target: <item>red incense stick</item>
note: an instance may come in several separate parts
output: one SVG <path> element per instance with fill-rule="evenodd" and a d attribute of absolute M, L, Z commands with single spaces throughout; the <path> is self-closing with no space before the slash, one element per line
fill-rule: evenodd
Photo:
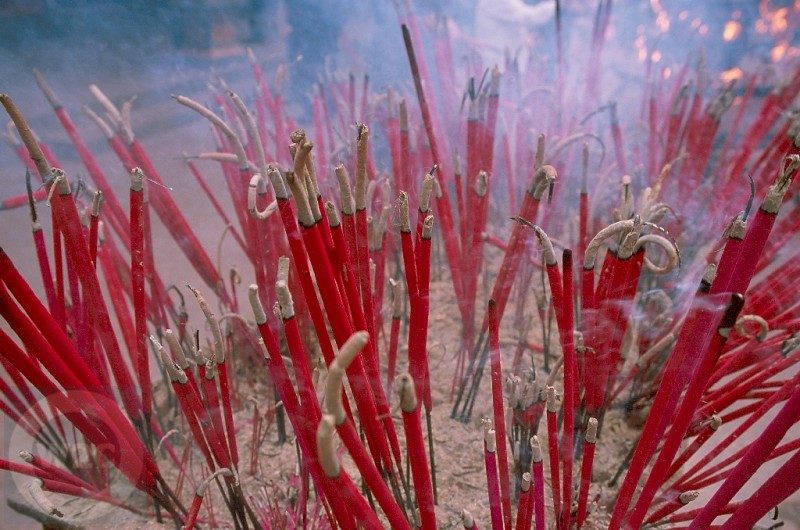
<path fill-rule="evenodd" d="M 797 420 L 800 415 L 800 390 L 795 389 L 788 401 L 755 441 L 751 445 L 736 467 L 693 521 L 689 527 L 694 530 L 705 528 L 712 522 L 716 515 L 733 497 L 758 468 L 784 436 L 786 432 Z M 797 480 L 787 475 L 789 469 L 797 469 L 789 466 L 786 470 L 770 478 L 762 487 L 768 485 L 776 492 L 781 491 L 776 478 L 785 479 L 790 483 L 784 486 L 787 497 L 789 492 L 794 490 L 792 486 Z M 762 501 L 756 497 L 751 503 L 752 509 L 760 511 L 763 507 Z M 743 527 L 741 526 L 729 526 L 730 529 Z M 741 519 L 747 519 L 744 514 L 740 514 Z M 779 498 L 784 495 L 780 493 L 775 496 Z M 797 458 L 793 458 L 789 460 L 794 463 Z M 767 510 L 771 509 L 775 505 L 770 505 Z"/>
<path fill-rule="evenodd" d="M 530 441 L 532 453 L 533 486 L 534 490 L 533 494 L 534 516 L 535 528 L 545 528 L 545 513 L 543 457 L 538 437 L 534 435 Z"/>
<path fill-rule="evenodd" d="M 699 404 L 715 363 L 727 340 L 729 334 L 743 305 L 744 301 L 742 295 L 732 295 L 717 327 L 716 333 L 704 353 L 702 358 L 677 410 L 665 442 L 662 446 L 657 459 L 640 493 L 633 510 L 628 519 L 628 524 L 635 526 L 641 524 L 656 492 L 666 478 L 670 464 L 680 447 L 692 419 L 693 413 Z"/>
<path fill-rule="evenodd" d="M 595 453 L 598 422 L 595 418 L 589 418 L 584 440 L 579 493 L 578 497 L 577 528 L 582 528 L 586 520 L 589 488 L 591 484 L 593 463 Z"/>
<path fill-rule="evenodd" d="M 422 527 L 428 529 L 436 529 L 433 487 L 428 467 L 420 418 L 421 406 L 417 398 L 413 380 L 406 372 L 398 377 L 398 387 L 400 394 L 400 404 L 403 415 L 403 423 L 407 441 L 407 447 L 414 487 L 418 502 Z"/>
<path fill-rule="evenodd" d="M 489 322 L 489 336 L 491 363 L 492 398 L 495 430 L 500 443 L 496 444 L 497 458 L 497 463 L 499 474 L 500 500 L 503 518 L 503 524 L 506 530 L 510 530 L 512 525 L 511 500 L 505 425 L 505 408 L 503 398 L 503 387 L 499 340 L 499 322 L 496 303 L 490 299 L 488 308 Z"/>
<path fill-rule="evenodd" d="M 362 330 L 352 335 L 340 349 L 339 354 L 329 368 L 329 373 L 326 385 L 326 408 L 333 414 L 331 420 L 379 503 L 394 527 L 409 528 L 401 509 L 394 499 L 376 467 L 376 462 L 372 460 L 361 442 L 353 424 L 347 417 L 345 410 L 341 404 L 342 386 L 342 379 L 348 367 L 366 345 L 369 335 Z M 415 486 L 423 518 L 427 523 L 433 511 L 432 495 L 429 486 L 427 496 L 421 484 L 417 483 L 415 477 Z M 423 466 L 427 476 L 427 469 L 423 447 L 422 460 L 416 464 Z M 418 454 L 414 453 L 412 464 L 417 460 Z M 430 506 L 426 503 L 430 497 Z M 409 440 L 410 445 L 415 443 Z M 421 441 L 421 430 L 419 440 Z M 435 523 L 431 528 L 435 528 Z"/>
<path fill-rule="evenodd" d="M 556 392 L 554 387 L 548 385 L 547 390 L 547 433 L 549 453 L 550 474 L 551 488 L 553 499 L 554 512 L 556 515 L 556 521 L 561 521 L 560 515 L 562 510 L 561 497 L 561 485 L 560 480 L 558 432 Z"/>
<path fill-rule="evenodd" d="M 136 368 L 141 387 L 143 410 L 146 421 L 152 413 L 152 391 L 149 370 L 149 353 L 147 347 L 147 321 L 145 305 L 145 273 L 144 202 L 144 175 L 139 168 L 134 168 L 130 176 L 131 180 L 130 189 L 130 233 L 132 292 L 136 345 Z"/>
<path fill-rule="evenodd" d="M 497 448 L 495 435 L 495 431 L 487 423 L 484 428 L 484 457 L 487 480 L 489 506 L 491 517 L 491 524 L 492 530 L 503 530 L 504 524 L 500 487 L 498 475 L 496 449 Z"/>

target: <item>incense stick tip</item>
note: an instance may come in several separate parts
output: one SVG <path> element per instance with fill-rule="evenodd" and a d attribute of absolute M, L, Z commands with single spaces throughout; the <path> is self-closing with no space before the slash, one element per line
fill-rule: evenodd
<path fill-rule="evenodd" d="M 317 429 L 316 437 L 317 445 L 317 451 L 320 464 L 327 477 L 331 478 L 335 478 L 340 475 L 341 469 L 339 461 L 337 457 L 333 436 L 335 429 L 335 419 L 333 415 L 328 414 L 324 414 L 321 419 Z"/>
<path fill-rule="evenodd" d="M 401 411 L 405 413 L 412 413 L 417 409 L 418 401 L 414 384 L 412 377 L 406 372 L 400 375 L 397 380 L 397 385 Z"/>
<path fill-rule="evenodd" d="M 253 311 L 256 324 L 260 326 L 267 322 L 267 316 L 258 295 L 258 286 L 255 284 L 251 284 L 248 289 L 248 295 L 250 304 Z"/>
<path fill-rule="evenodd" d="M 598 420 L 592 416 L 588 421 L 585 438 L 586 442 L 592 444 L 596 443 L 597 432 L 598 428 Z"/>

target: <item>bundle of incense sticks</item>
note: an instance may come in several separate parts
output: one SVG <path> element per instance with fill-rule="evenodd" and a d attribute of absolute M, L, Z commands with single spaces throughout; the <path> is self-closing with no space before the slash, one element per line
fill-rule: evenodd
<path fill-rule="evenodd" d="M 742 93 L 728 83 L 712 93 L 704 67 L 656 76 L 649 61 L 639 114 L 597 98 L 603 52 L 611 17 L 611 0 L 598 4 L 587 72 L 572 72 L 563 50 L 560 3 L 556 2 L 556 95 L 526 89 L 550 73 L 535 61 L 486 69 L 472 65 L 461 80 L 446 27 L 433 34 L 435 77 L 423 52 L 424 32 L 413 9 L 399 5 L 401 44 L 407 53 L 413 90 L 373 94 L 365 76 L 359 99 L 356 76 L 324 78 L 312 94 L 313 128 L 296 128 L 282 101 L 283 67 L 271 82 L 253 53 L 249 55 L 254 80 L 252 93 L 240 96 L 218 79 L 211 86 L 214 109 L 178 94 L 174 100 L 211 123 L 216 152 L 185 154 L 186 165 L 249 263 L 227 277 L 211 260 L 132 128 L 130 103 L 118 106 L 95 85 L 90 89 L 105 115 L 85 109 L 130 177 L 128 213 L 56 93 L 39 71 L 35 77 L 98 191 L 77 190 L 44 142 L 37 139 L 9 95 L 0 98 L 17 131 L 9 138 L 27 171 L 27 193 L 4 200 L 3 209 L 29 205 L 39 278 L 25 278 L 6 251 L 0 251 L 0 312 L 9 329 L 0 333 L 0 409 L 46 452 L 24 454 L 23 463 L 0 459 L 1 468 L 33 477 L 31 496 L 45 514 L 65 517 L 51 492 L 86 497 L 181 526 L 365 528 L 435 528 L 450 521 L 442 509 L 442 478 L 454 472 L 437 466 L 438 436 L 454 421 L 468 422 L 477 410 L 487 415 L 474 439 L 483 441 L 484 513 L 459 513 L 464 528 L 639 528 L 649 526 L 748 528 L 800 488 L 796 470 L 800 440 L 791 428 L 800 418 L 800 308 L 797 252 L 792 243 L 800 225 L 800 209 L 792 183 L 800 166 L 800 139 L 791 106 L 800 88 L 800 69 L 794 68 L 761 99 L 754 88 L 765 80 L 751 74 Z M 296 498 L 286 501 L 254 479 L 270 467 L 261 450 L 265 426 L 285 416 L 297 442 Z M 153 240 L 153 223 L 160 222 L 205 285 L 168 285 Z M 452 362 L 445 371 L 431 361 L 430 338 L 447 332 L 435 327 L 436 304 L 452 306 L 460 319 L 451 331 Z M 739 493 L 756 470 L 773 459 L 779 462 L 775 475 L 744 495 Z M 125 481 L 146 495 L 138 506 L 113 496 L 112 481 Z M 52 213 L 52 239 L 48 246 L 39 216 L 44 200 Z M 154 363 L 170 382 L 166 396 L 154 390 Z M 196 302 L 203 321 L 189 322 L 185 293 Z M 248 307 L 240 307 L 238 281 L 249 278 Z M 182 448 L 169 439 L 173 427 L 187 433 Z M 234 207 L 227 212 L 217 194 L 224 186 Z M 689 506 L 705 489 L 710 500 L 700 508 Z M 433 407 L 450 397 L 450 418 Z M 434 257 L 443 248 L 449 279 Z M 382 137 L 389 160 L 374 157 Z M 741 450 L 732 445 L 744 436 L 751 441 Z M 491 390 L 480 390 L 486 368 Z"/>

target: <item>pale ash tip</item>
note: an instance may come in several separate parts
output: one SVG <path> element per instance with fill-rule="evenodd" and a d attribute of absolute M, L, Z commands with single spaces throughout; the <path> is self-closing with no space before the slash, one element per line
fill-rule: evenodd
<path fill-rule="evenodd" d="M 484 436 L 485 450 L 490 453 L 496 452 L 496 434 L 494 428 L 486 428 L 484 432 Z"/>
<path fill-rule="evenodd" d="M 259 210 L 257 205 L 258 195 L 266 195 L 266 180 L 261 174 L 257 173 L 251 177 L 248 188 L 247 197 L 247 208 L 249 212 L 255 219 L 264 220 L 277 211 L 277 201 L 272 201 L 264 210 Z"/>
<path fill-rule="evenodd" d="M 485 197 L 488 191 L 488 174 L 484 171 L 480 171 L 476 179 L 475 184 L 475 191 L 478 197 L 482 198 Z"/>
<path fill-rule="evenodd" d="M 548 235 L 538 226 L 534 226 L 533 228 L 539 242 L 542 247 L 544 260 L 547 266 L 553 266 L 557 265 L 557 261 L 553 245 Z"/>
<path fill-rule="evenodd" d="M 187 286 L 196 298 L 199 305 L 211 330 L 214 341 L 214 355 L 217 363 L 222 364 L 225 359 L 225 355 L 223 341 L 218 319 L 216 317 L 208 303 L 198 290 L 193 288 L 187 282 Z"/>
<path fill-rule="evenodd" d="M 427 173 L 424 177 L 419 198 L 419 212 L 425 213 L 429 211 L 430 207 L 430 201 L 432 193 L 433 193 L 435 177 L 431 173 Z"/>
<path fill-rule="evenodd" d="M 408 199 L 408 195 L 405 191 L 401 191 L 398 201 L 399 208 L 399 212 L 400 230 L 407 233 L 410 232 L 410 217 Z"/>
<path fill-rule="evenodd" d="M 430 215 L 424 218 L 421 237 L 426 240 L 430 240 L 432 236 L 432 233 L 434 220 L 433 216 Z"/>
<path fill-rule="evenodd" d="M 97 190 L 93 196 L 91 211 L 91 215 L 95 218 L 99 216 L 102 203 L 103 195 L 101 190 Z"/>
<path fill-rule="evenodd" d="M 409 120 L 407 104 L 405 98 L 401 98 L 398 105 L 399 109 L 399 114 L 400 130 L 403 132 L 409 132 Z"/>
<path fill-rule="evenodd" d="M 211 475 L 204 480 L 198 487 L 196 491 L 196 495 L 203 498 L 211 482 L 219 476 L 229 477 L 233 476 L 233 472 L 228 468 L 220 468 Z"/>
<path fill-rule="evenodd" d="M 282 280 L 280 280 L 275 283 L 276 289 L 276 294 L 277 296 L 282 318 L 286 320 L 293 318 L 295 313 L 292 296 L 289 290 L 287 282 Z"/>
<path fill-rule="evenodd" d="M 356 156 L 355 198 L 356 204 L 356 210 L 361 210 L 367 207 L 366 193 L 367 175 L 367 152 L 369 140 L 369 128 L 364 124 L 358 124 L 357 129 Z"/>
<path fill-rule="evenodd" d="M 647 234 L 638 238 L 634 248 L 634 252 L 638 252 L 646 243 L 653 243 L 661 247 L 667 258 L 667 262 L 663 265 L 659 265 L 652 261 L 647 257 L 645 257 L 645 267 L 654 274 L 666 274 L 680 266 L 680 257 L 679 250 L 675 242 L 671 241 L 665 237 L 653 234 Z"/>
<path fill-rule="evenodd" d="M 154 336 L 150 335 L 149 339 L 155 348 L 166 370 L 171 382 L 177 382 L 183 384 L 187 382 L 188 378 L 183 370 L 172 361 L 166 350 Z"/>
<path fill-rule="evenodd" d="M 357 356 L 367 344 L 370 335 L 365 331 L 356 331 L 342 346 L 338 354 L 329 367 L 329 371 L 325 389 L 326 405 L 329 412 L 334 416 L 336 425 L 341 425 L 347 418 L 346 412 L 342 404 L 341 393 L 343 378 L 347 369 Z"/>
<path fill-rule="evenodd" d="M 182 346 L 177 337 L 171 329 L 167 329 L 164 333 L 165 339 L 176 360 L 176 363 L 181 369 L 186 370 L 190 366 Z"/>
<path fill-rule="evenodd" d="M 544 133 L 540 133 L 537 138 L 537 145 L 535 161 L 535 168 L 538 169 L 543 167 L 544 163 L 545 149 L 546 141 L 546 137 Z"/>
<path fill-rule="evenodd" d="M 594 267 L 596 258 L 600 248 L 604 241 L 610 238 L 629 231 L 634 228 L 634 221 L 631 219 L 626 219 L 614 223 L 604 228 L 597 233 L 587 246 L 585 253 L 583 269 L 593 269 Z"/>
<path fill-rule="evenodd" d="M 296 143 L 302 143 L 306 140 L 307 136 L 305 130 L 302 128 L 297 128 L 290 134 L 290 138 L 291 142 Z"/>
<path fill-rule="evenodd" d="M 59 196 L 69 196 L 72 192 L 66 173 L 61 168 L 52 168 L 49 179 L 45 182 L 51 182 L 52 186 L 48 194 L 48 206 L 54 189 L 58 192 Z"/>
<path fill-rule="evenodd" d="M 534 463 L 541 463 L 543 460 L 543 455 L 540 443 L 538 436 L 534 435 L 530 440 L 530 444 L 532 451 L 532 459 Z"/>
<path fill-rule="evenodd" d="M 256 324 L 260 326 L 267 322 L 267 317 L 258 295 L 258 286 L 255 284 L 250 284 L 248 291 L 248 296 L 251 307 L 253 311 Z"/>
<path fill-rule="evenodd" d="M 598 420 L 595 417 L 589 418 L 585 437 L 586 442 L 591 444 L 595 444 L 596 442 L 598 426 Z"/>
<path fill-rule="evenodd" d="M 290 262 L 290 258 L 287 256 L 280 256 L 278 259 L 278 263 L 276 276 L 276 280 L 286 282 L 288 285 L 289 278 Z"/>
<path fill-rule="evenodd" d="M 717 274 L 717 266 L 714 262 L 707 265 L 707 266 L 703 276 L 701 280 L 711 286 Z"/>
<path fill-rule="evenodd" d="M 532 481 L 532 477 L 530 473 L 529 472 L 525 472 L 524 474 L 523 472 L 520 488 L 522 492 L 529 492 Z"/>
<path fill-rule="evenodd" d="M 336 452 L 333 435 L 335 431 L 335 417 L 329 414 L 322 415 L 322 417 L 317 429 L 316 437 L 318 458 L 321 466 L 327 477 L 332 478 L 339 477 L 341 470 L 340 464 Z"/>
<path fill-rule="evenodd" d="M 397 385 L 401 410 L 405 413 L 413 413 L 416 409 L 418 405 L 418 402 L 413 380 L 407 372 L 400 375 L 397 380 Z"/>
<path fill-rule="evenodd" d="M 769 187 L 766 196 L 761 205 L 761 209 L 767 213 L 776 214 L 779 210 L 791 182 L 796 171 L 800 166 L 800 155 L 795 154 L 785 157 L 780 171 L 778 177 L 773 185 Z"/>
<path fill-rule="evenodd" d="M 29 482 L 28 489 L 31 497 L 39 506 L 42 510 L 49 515 L 61 518 L 65 515 L 57 509 L 55 505 L 44 492 L 43 487 L 44 483 L 41 479 L 37 478 Z"/>
<path fill-rule="evenodd" d="M 390 287 L 392 299 L 392 319 L 400 319 L 402 315 L 403 298 L 402 297 L 402 283 L 392 278 L 389 278 Z"/>
<path fill-rule="evenodd" d="M 528 190 L 532 197 L 537 200 L 541 200 L 545 191 L 552 193 L 553 186 L 558 178 L 558 173 L 553 166 L 548 165 L 539 167 L 534 174 L 530 189 Z"/>
<path fill-rule="evenodd" d="M 308 228 L 315 224 L 314 216 L 309 203 L 309 199 L 304 178 L 288 170 L 285 175 L 286 181 L 293 194 L 298 220 L 301 225 Z"/>
<path fill-rule="evenodd" d="M 489 95 L 494 97 L 499 96 L 500 82 L 502 77 L 502 73 L 496 64 L 492 69 L 491 74 L 490 87 L 489 91 Z"/>
<path fill-rule="evenodd" d="M 329 226 L 333 228 L 340 226 L 341 222 L 338 213 L 334 204 L 332 201 L 326 201 L 324 205 Z"/>
<path fill-rule="evenodd" d="M 344 215 L 353 215 L 355 212 L 355 207 L 349 174 L 344 165 L 341 164 L 335 167 L 335 173 L 339 186 L 341 201 L 341 210 Z"/>
<path fill-rule="evenodd" d="M 747 226 L 742 214 L 737 214 L 731 221 L 722 235 L 727 239 L 743 240 L 746 232 Z"/>
<path fill-rule="evenodd" d="M 699 498 L 700 493 L 696 490 L 691 490 L 681 493 L 679 496 L 679 501 L 684 505 L 688 504 L 693 501 Z"/>
<path fill-rule="evenodd" d="M 288 192 L 280 171 L 276 165 L 269 165 L 267 168 L 267 175 L 273 187 L 277 199 L 288 199 Z"/>
<path fill-rule="evenodd" d="M 54 90 L 52 88 L 45 80 L 41 73 L 38 69 L 34 68 L 33 70 L 33 74 L 37 83 L 48 101 L 54 109 L 58 109 L 62 107 L 62 105 Z"/>
<path fill-rule="evenodd" d="M 140 168 L 136 167 L 131 170 L 131 191 L 142 191 L 144 188 L 144 174 Z"/>
<path fill-rule="evenodd" d="M 473 517 L 470 512 L 464 509 L 460 514 L 462 524 L 465 529 L 470 530 L 474 528 L 475 522 Z"/>
<path fill-rule="evenodd" d="M 555 387 L 551 386 L 547 386 L 546 390 L 547 398 L 547 412 L 552 413 L 556 413 L 558 409 L 557 404 L 556 391 Z"/>
<path fill-rule="evenodd" d="M 743 315 L 735 322 L 735 329 L 740 336 L 748 339 L 755 338 L 757 342 L 763 342 L 770 330 L 768 321 L 759 315 L 753 314 L 746 314 L 748 315 Z M 756 327 L 756 332 L 751 327 L 751 326 Z"/>

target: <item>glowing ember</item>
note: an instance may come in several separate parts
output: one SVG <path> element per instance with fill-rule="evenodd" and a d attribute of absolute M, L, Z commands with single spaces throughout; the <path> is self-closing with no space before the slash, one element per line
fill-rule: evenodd
<path fill-rule="evenodd" d="M 651 7 L 656 15 L 655 26 L 663 33 L 668 32 L 670 27 L 670 22 L 669 17 L 665 9 L 661 5 L 659 0 L 651 0 Z"/>
<path fill-rule="evenodd" d="M 720 80 L 727 83 L 736 80 L 743 78 L 744 73 L 739 67 L 735 67 L 730 69 L 723 72 L 720 76 Z"/>
<path fill-rule="evenodd" d="M 742 29 L 741 23 L 735 20 L 731 20 L 726 23 L 723 30 L 723 40 L 727 42 L 733 41 L 741 35 Z"/>

